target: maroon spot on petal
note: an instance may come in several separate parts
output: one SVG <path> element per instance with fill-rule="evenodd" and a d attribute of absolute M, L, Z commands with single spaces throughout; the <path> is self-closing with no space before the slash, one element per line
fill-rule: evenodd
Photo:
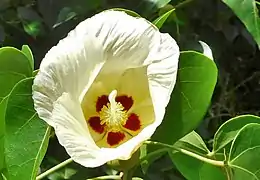
<path fill-rule="evenodd" d="M 96 112 L 100 112 L 104 105 L 106 106 L 108 102 L 109 104 L 108 96 L 106 95 L 101 95 L 103 96 L 99 96 L 96 103 Z"/>
<path fill-rule="evenodd" d="M 101 122 L 100 117 L 96 116 L 92 116 L 94 117 L 90 117 L 88 121 L 89 126 L 96 132 L 100 134 L 102 134 L 104 132 L 105 126 L 106 125 L 101 125 Z"/>
<path fill-rule="evenodd" d="M 139 130 L 141 127 L 141 123 L 139 118 L 136 114 L 132 113 L 131 113 L 128 118 L 124 126 L 126 128 L 130 130 L 135 131 Z"/>
<path fill-rule="evenodd" d="M 108 132 L 107 139 L 107 143 L 111 146 L 118 145 L 120 142 L 124 140 L 125 136 L 125 134 L 121 132 Z"/>
<path fill-rule="evenodd" d="M 132 106 L 133 104 L 133 100 L 131 96 L 121 95 L 123 96 L 117 96 L 115 100 L 118 102 L 119 102 L 123 105 L 124 109 L 128 111 Z"/>

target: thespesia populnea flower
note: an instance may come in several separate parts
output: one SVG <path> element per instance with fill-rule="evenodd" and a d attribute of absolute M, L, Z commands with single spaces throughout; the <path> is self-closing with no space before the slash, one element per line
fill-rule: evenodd
<path fill-rule="evenodd" d="M 127 160 L 139 148 L 144 141 L 150 138 L 161 123 L 175 83 L 179 56 L 179 49 L 175 41 L 170 35 L 162 33 L 153 25 L 145 19 L 132 17 L 123 12 L 109 10 L 100 13 L 82 22 L 55 46 L 51 48 L 42 61 L 39 71 L 34 81 L 33 90 L 33 96 L 35 108 L 41 118 L 53 127 L 60 143 L 75 162 L 87 167 L 96 167 L 114 159 Z"/>

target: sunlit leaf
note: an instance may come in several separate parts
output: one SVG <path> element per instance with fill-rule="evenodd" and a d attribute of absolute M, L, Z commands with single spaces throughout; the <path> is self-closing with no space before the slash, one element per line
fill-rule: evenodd
<path fill-rule="evenodd" d="M 159 17 L 152 22 L 152 23 L 160 29 L 171 14 L 174 10 L 175 9 L 173 9 L 169 11 Z"/>
<path fill-rule="evenodd" d="M 176 151 L 171 151 L 173 152 L 169 152 L 169 154 L 173 162 L 176 166 L 177 168 L 187 180 L 224 180 L 226 179 L 224 173 L 222 169 L 213 165 L 208 164 L 199 160 L 181 153 Z M 182 149 L 184 149 L 197 154 L 207 157 L 207 154 L 211 151 L 209 151 L 201 137 L 194 131 L 191 132 L 176 142 L 175 145 L 176 146 Z"/>
<path fill-rule="evenodd" d="M 172 94 L 171 99 L 167 108 L 165 117 L 162 123 L 158 128 L 155 134 L 152 138 L 154 140 L 171 144 L 175 143 L 177 140 L 190 132 L 195 129 L 202 120 L 211 101 L 211 99 L 217 79 L 217 68 L 214 62 L 202 54 L 192 51 L 181 52 L 178 73 L 177 81 Z"/>
<path fill-rule="evenodd" d="M 34 38 L 43 33 L 44 29 L 42 23 L 42 19 L 35 10 L 29 7 L 18 7 L 17 9 L 17 13 L 23 25 L 25 32 L 32 36 Z"/>
<path fill-rule="evenodd" d="M 21 51 L 25 54 L 29 61 L 31 65 L 32 69 L 34 69 L 34 58 L 31 50 L 29 46 L 28 45 L 24 45 L 23 44 L 22 49 Z"/>
<path fill-rule="evenodd" d="M 32 86 L 33 78 L 28 78 L 19 82 L 14 88 L 9 96 L 6 114 L 6 136 L 5 146 L 6 162 L 9 175 L 9 180 L 15 180 L 19 179 L 30 180 L 35 180 L 41 162 L 47 149 L 49 137 L 50 129 L 44 122 L 45 121 L 40 120 L 33 106 L 32 93 Z"/>
<path fill-rule="evenodd" d="M 209 164 L 206 163 L 189 156 L 183 154 L 178 152 L 174 152 L 169 154 L 173 162 L 176 166 L 177 168 L 187 180 L 225 180 L 227 179 L 224 173 L 224 170 L 223 170 L 219 167 Z"/>
<path fill-rule="evenodd" d="M 0 49 L 0 82 L 1 86 L 0 91 L 0 175 L 1 173 L 5 167 L 4 159 L 5 159 L 4 155 L 5 122 L 6 111 L 8 99 L 8 96 L 15 84 L 21 80 L 32 75 L 32 69 L 30 65 L 30 63 L 26 56 L 20 51 L 14 48 L 9 47 L 5 47 Z"/>
<path fill-rule="evenodd" d="M 175 143 L 175 146 L 191 151 L 198 154 L 203 154 L 205 155 L 209 153 L 210 152 L 204 142 L 202 138 L 194 131 L 191 132 L 179 140 Z"/>
<path fill-rule="evenodd" d="M 10 47 L 3 47 L 5 48 L 0 48 L 0 82 L 1 86 L 0 91 L 0 101 L 6 96 L 9 94 L 15 84 L 21 80 L 27 77 L 31 77 L 32 75 L 32 70 L 31 65 L 27 57 L 20 51 L 14 48 Z"/>
<path fill-rule="evenodd" d="M 34 22 L 24 22 L 23 25 L 25 32 L 34 37 L 34 38 L 39 35 L 41 34 L 42 25 L 41 22 L 37 21 L 32 21 Z"/>
<path fill-rule="evenodd" d="M 230 149 L 226 146 L 231 143 L 237 134 L 240 130 L 242 128 L 246 125 L 250 123 L 259 123 L 260 125 L 260 118 L 256 116 L 250 115 L 243 115 L 231 119 L 229 120 L 223 124 L 221 126 L 217 131 L 215 134 L 213 144 L 213 153 L 217 152 L 221 149 L 226 148 L 227 151 Z"/>
<path fill-rule="evenodd" d="M 228 164 L 233 170 L 233 179 L 238 180 L 258 180 L 260 177 L 260 170 L 259 172 L 260 164 L 260 124 L 253 123 L 245 126 L 241 129 L 235 138 L 232 144 L 229 155 Z"/>
<path fill-rule="evenodd" d="M 4 144 L 5 128 L 5 116 L 7 101 L 8 98 L 5 98 L 0 101 L 0 177 L 1 175 L 1 174 L 4 170 L 6 168 L 5 161 Z"/>

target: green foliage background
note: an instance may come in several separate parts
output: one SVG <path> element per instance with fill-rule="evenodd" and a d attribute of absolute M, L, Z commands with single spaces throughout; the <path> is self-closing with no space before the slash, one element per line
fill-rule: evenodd
<path fill-rule="evenodd" d="M 13 46 L 19 49 L 26 43 L 30 46 L 34 55 L 35 62 L 34 67 L 38 68 L 41 60 L 49 49 L 53 46 L 81 21 L 103 10 L 111 8 L 124 8 L 132 10 L 151 21 L 155 20 L 158 16 L 174 7 L 177 9 L 170 15 L 160 31 L 169 33 L 175 38 L 179 45 L 181 50 L 188 50 L 192 49 L 200 51 L 202 50 L 198 42 L 200 40 L 204 41 L 212 48 L 215 61 L 219 70 L 219 77 L 217 85 L 210 108 L 204 120 L 197 130 L 197 131 L 203 138 L 207 142 L 207 146 L 211 149 L 213 136 L 219 126 L 228 119 L 240 114 L 249 114 L 260 115 L 260 52 L 256 43 L 244 25 L 232 11 L 221 0 L 164 0 L 162 1 L 152 0 L 47 0 L 0 0 L 0 46 Z M 113 174 L 114 171 L 105 166 L 93 169 L 86 169 L 76 164 L 72 164 L 67 167 L 49 176 L 49 180 L 67 179 L 84 180 L 88 177 L 93 177 L 102 175 L 106 173 Z M 173 166 L 171 160 L 164 155 L 149 167 L 145 179 L 185 179 Z M 50 140 L 50 144 L 40 171 L 43 171 L 59 163 L 67 158 L 66 152 L 58 143 L 54 135 Z"/>

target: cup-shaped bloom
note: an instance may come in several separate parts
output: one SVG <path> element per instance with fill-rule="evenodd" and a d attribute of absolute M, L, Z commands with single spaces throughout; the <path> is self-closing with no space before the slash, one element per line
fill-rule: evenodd
<path fill-rule="evenodd" d="M 150 138 L 161 123 L 175 83 L 179 56 L 179 49 L 174 39 L 167 34 L 160 33 L 158 29 L 145 19 L 132 17 L 123 12 L 109 10 L 100 13 L 82 22 L 55 46 L 51 48 L 42 61 L 39 72 L 35 78 L 33 88 L 33 96 L 35 108 L 41 118 L 54 128 L 59 141 L 73 160 L 86 167 L 96 167 L 114 159 L 128 160 L 144 141 Z"/>

